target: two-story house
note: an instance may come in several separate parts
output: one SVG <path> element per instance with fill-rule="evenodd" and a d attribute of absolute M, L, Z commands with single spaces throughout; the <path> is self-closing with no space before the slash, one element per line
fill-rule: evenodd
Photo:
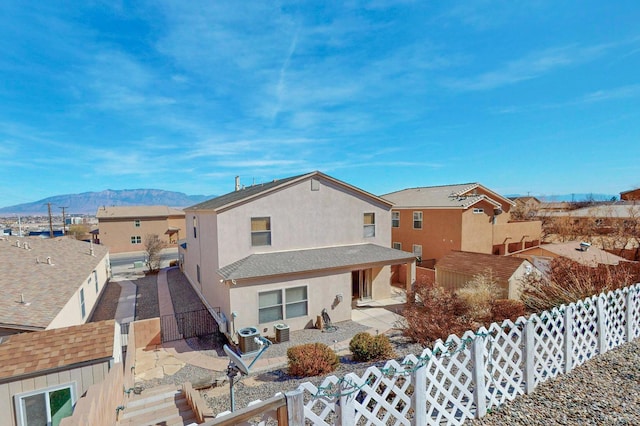
<path fill-rule="evenodd" d="M 539 244 L 541 233 L 541 221 L 511 221 L 510 210 L 516 203 L 477 183 L 453 185 L 410 188 L 383 195 L 381 197 L 394 203 L 392 211 L 392 244 L 394 248 L 411 251 L 420 259 L 417 266 L 433 267 L 438 260 L 453 250 L 502 255 Z"/>
<path fill-rule="evenodd" d="M 104 206 L 97 210 L 96 217 L 98 221 L 98 239 L 101 245 L 109 247 L 110 253 L 132 252 L 145 250 L 144 245 L 146 236 L 156 234 L 169 247 L 175 247 L 181 237 L 180 233 L 185 227 L 185 211 L 164 206 Z"/>
<path fill-rule="evenodd" d="M 293 330 L 311 327 L 324 308 L 334 323 L 351 318 L 352 301 L 384 299 L 390 297 L 391 265 L 407 264 L 405 281 L 410 285 L 415 275 L 415 258 L 412 253 L 391 249 L 391 202 L 316 171 L 310 173 L 241 188 L 237 179 L 235 191 L 185 209 L 187 228 L 186 243 L 180 246 L 181 265 L 186 276 L 203 300 L 211 307 L 221 308 L 217 318 L 222 330 L 231 336 L 243 327 L 258 327 L 262 333 L 278 323 L 285 323 Z"/>

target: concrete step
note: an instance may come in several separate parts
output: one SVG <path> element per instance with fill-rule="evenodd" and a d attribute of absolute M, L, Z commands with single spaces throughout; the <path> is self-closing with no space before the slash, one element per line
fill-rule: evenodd
<path fill-rule="evenodd" d="M 147 407 L 127 414 L 121 418 L 119 424 L 123 426 L 135 426 L 158 425 L 187 425 L 195 421 L 195 415 L 183 397 L 174 404 L 169 403 L 161 405 Z"/>
<path fill-rule="evenodd" d="M 164 399 L 131 407 L 132 406 L 127 405 L 122 413 L 121 419 L 125 419 L 161 410 L 174 409 L 178 410 L 181 409 L 188 409 L 189 407 L 185 397 L 183 396 L 179 396 L 177 397 L 171 397 Z"/>
<path fill-rule="evenodd" d="M 181 395 L 181 391 L 175 390 L 170 390 L 163 393 L 156 393 L 141 395 L 134 397 L 129 398 L 125 403 L 126 409 L 132 409 L 138 407 L 152 405 L 159 402 L 164 401 L 173 400 L 177 398 Z"/>

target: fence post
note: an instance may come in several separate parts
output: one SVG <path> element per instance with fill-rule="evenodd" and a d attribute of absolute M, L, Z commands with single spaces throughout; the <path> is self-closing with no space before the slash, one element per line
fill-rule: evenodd
<path fill-rule="evenodd" d="M 353 385 L 343 380 L 340 385 L 340 395 L 336 401 L 335 407 L 336 415 L 336 426 L 355 426 L 355 407 L 353 403 L 355 396 L 357 392 L 354 392 Z"/>
<path fill-rule="evenodd" d="M 597 320 L 598 340 L 598 344 L 599 354 L 604 354 L 607 350 L 606 327 L 606 311 L 604 303 L 604 297 L 606 297 L 602 294 L 597 297 L 596 301 L 597 311 Z"/>
<path fill-rule="evenodd" d="M 524 366 L 523 370 L 525 383 L 525 393 L 528 394 L 532 392 L 535 388 L 535 379 L 534 375 L 535 367 L 535 340 L 534 335 L 535 331 L 533 323 L 530 318 L 525 324 L 523 336 L 524 346 L 523 355 L 524 353 Z"/>
<path fill-rule="evenodd" d="M 634 308 L 633 287 L 628 287 L 626 295 L 626 338 L 627 342 L 631 342 L 635 336 Z"/>
<path fill-rule="evenodd" d="M 565 366 L 564 373 L 567 374 L 572 370 L 573 366 L 573 307 L 569 305 L 565 307 L 564 326 L 564 354 Z"/>
<path fill-rule="evenodd" d="M 487 411 L 486 404 L 485 372 L 484 351 L 484 340 L 478 336 L 476 336 L 473 341 L 471 352 L 473 362 L 472 377 L 474 384 L 474 400 L 476 408 L 475 418 L 481 418 L 485 416 Z M 489 353 L 489 357 L 493 356 Z"/>
<path fill-rule="evenodd" d="M 427 387 L 427 383 L 426 365 L 419 365 L 412 373 L 411 380 L 414 388 L 411 402 L 414 413 L 414 417 L 412 421 L 412 426 L 422 426 L 427 424 L 427 411 L 426 407 L 427 401 L 427 395 L 426 391 Z"/>
<path fill-rule="evenodd" d="M 285 392 L 287 411 L 287 417 L 289 425 L 301 425 L 305 424 L 303 393 L 302 389 L 296 389 L 292 391 Z"/>

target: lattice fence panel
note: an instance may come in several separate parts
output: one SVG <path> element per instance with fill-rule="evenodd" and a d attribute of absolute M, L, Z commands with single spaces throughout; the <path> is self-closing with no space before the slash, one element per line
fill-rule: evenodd
<path fill-rule="evenodd" d="M 598 296 L 604 301 L 605 311 L 606 337 L 607 348 L 610 349 L 614 348 L 626 342 L 626 298 L 624 293 L 619 290 Z"/>
<path fill-rule="evenodd" d="M 340 390 L 340 379 L 335 376 L 328 376 L 322 382 L 318 388 L 310 382 L 305 382 L 299 385 L 298 389 L 302 390 L 305 402 L 304 407 L 304 412 L 306 424 L 322 426 L 330 426 L 334 424 L 336 419 L 335 408 L 336 397 L 334 395 L 339 394 Z"/>
<path fill-rule="evenodd" d="M 627 309 L 631 309 L 632 327 L 632 338 L 640 337 L 640 283 L 625 289 L 625 293 L 627 292 L 631 293 L 631 305 Z"/>
<path fill-rule="evenodd" d="M 354 402 L 355 410 L 355 420 L 357 425 L 410 425 L 409 412 L 411 405 L 411 377 L 409 372 L 395 360 L 390 360 L 380 369 L 376 367 L 369 367 L 361 378 L 352 373 L 345 376 L 357 391 Z"/>
<path fill-rule="evenodd" d="M 533 322 L 534 330 L 534 377 L 535 383 L 543 382 L 550 378 L 556 377 L 562 371 L 564 362 L 563 348 L 564 342 L 564 319 L 563 314 L 564 308 L 554 308 L 550 311 L 545 311 L 538 315 L 534 314 L 529 319 Z"/>
<path fill-rule="evenodd" d="M 571 305 L 573 308 L 573 327 L 572 331 L 573 339 L 572 345 L 573 349 L 573 359 L 572 364 L 574 367 L 582 364 L 594 356 L 598 354 L 597 306 L 597 297 L 592 297 L 583 300 Z"/>
<path fill-rule="evenodd" d="M 524 394 L 524 381 L 523 366 L 524 362 L 523 345 L 523 330 L 524 326 L 522 322 L 515 324 L 509 320 L 505 320 L 502 324 L 493 323 L 486 332 L 487 336 L 484 340 L 485 380 L 485 388 L 487 392 L 487 408 L 498 406 L 509 400 L 513 400 L 517 395 Z"/>
<path fill-rule="evenodd" d="M 472 362 L 470 340 L 466 332 L 462 339 L 455 336 L 450 336 L 446 343 L 439 341 L 435 344 L 432 351 L 426 350 L 422 353 L 422 358 L 429 358 L 426 365 L 427 377 L 427 416 L 432 418 L 434 424 L 462 425 L 466 419 L 474 418 L 475 406 L 473 401 Z"/>

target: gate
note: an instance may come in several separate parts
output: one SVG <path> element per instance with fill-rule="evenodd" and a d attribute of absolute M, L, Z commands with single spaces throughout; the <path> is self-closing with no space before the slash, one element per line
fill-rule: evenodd
<path fill-rule="evenodd" d="M 200 310 L 178 313 L 171 315 L 160 316 L 161 339 L 163 343 L 178 340 L 194 337 L 198 337 L 219 332 L 219 327 L 216 321 L 211 315 L 207 309 L 200 309 Z"/>

